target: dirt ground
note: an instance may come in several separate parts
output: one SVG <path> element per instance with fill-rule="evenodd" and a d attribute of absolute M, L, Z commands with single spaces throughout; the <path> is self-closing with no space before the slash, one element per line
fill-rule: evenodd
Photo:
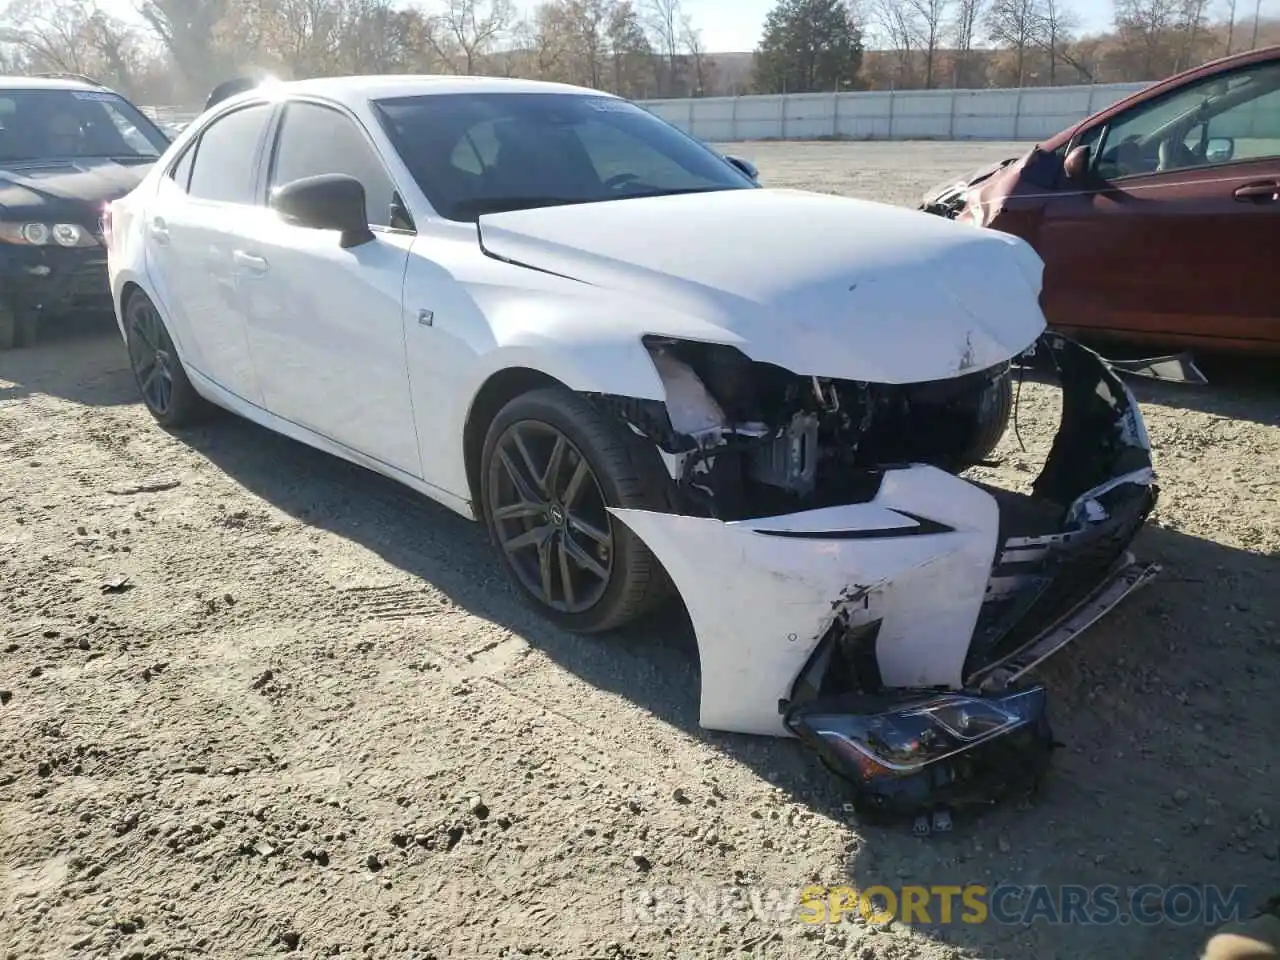
<path fill-rule="evenodd" d="M 479 528 L 372 475 L 231 417 L 174 437 L 157 428 L 140 405 L 115 331 L 88 320 L 36 347 L 0 355 L 0 817 L 0 958 L 354 957 L 638 957 L 1072 958 L 1194 958 L 1206 932 L 1202 925 L 962 925 L 873 926 L 853 917 L 828 927 L 741 912 L 648 919 L 666 887 L 701 895 L 725 885 L 762 896 L 813 882 L 871 884 L 1242 884 L 1260 899 L 1280 889 L 1276 768 L 1280 715 L 1280 376 L 1215 365 L 1211 389 L 1139 386 L 1163 487 L 1161 505 L 1138 550 L 1164 565 L 1164 576 L 1045 669 L 1060 750 L 1044 793 L 1031 808 L 1005 807 L 930 840 L 852 822 L 836 784 L 796 743 L 710 733 L 697 728 L 697 664 L 689 631 L 677 613 L 621 636 L 589 641 L 559 632 L 522 608 L 502 581 Z M 726 148 L 757 161 L 767 182 L 913 203 L 932 183 L 1008 153 L 1003 144 L 739 144 Z M 1048 448 L 1057 408 L 1054 390 L 1028 381 L 1017 419 L 989 476 L 1025 488 Z"/>

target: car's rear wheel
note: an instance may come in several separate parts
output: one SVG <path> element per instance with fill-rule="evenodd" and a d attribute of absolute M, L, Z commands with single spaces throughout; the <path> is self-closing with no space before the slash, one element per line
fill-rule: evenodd
<path fill-rule="evenodd" d="M 670 482 L 657 452 L 586 400 L 565 388 L 543 388 L 518 396 L 502 408 L 489 427 L 482 453 L 480 477 L 484 517 L 503 566 L 524 599 L 558 624 L 579 633 L 616 629 L 654 608 L 671 593 L 670 581 L 651 551 L 607 509 L 611 507 L 668 510 L 667 488 Z"/>
<path fill-rule="evenodd" d="M 124 308 L 124 327 L 131 368 L 144 403 L 156 421 L 167 428 L 177 428 L 196 421 L 209 411 L 208 403 L 195 391 L 187 375 L 171 338 L 158 311 L 148 296 L 138 289 L 129 295 Z"/>

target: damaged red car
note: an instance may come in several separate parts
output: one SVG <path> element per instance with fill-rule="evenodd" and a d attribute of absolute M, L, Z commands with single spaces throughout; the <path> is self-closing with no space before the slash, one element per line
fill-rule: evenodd
<path fill-rule="evenodd" d="M 1077 335 L 1108 336 L 1136 342 L 1280 356 L 1280 269 L 1276 269 L 1276 250 L 1280 249 L 1280 45 L 1216 60 L 1140 91 L 1038 145 L 1023 156 L 998 163 L 927 194 L 920 206 L 923 211 L 1017 235 L 1032 245 L 1045 262 L 1042 308 L 1051 327 Z"/>

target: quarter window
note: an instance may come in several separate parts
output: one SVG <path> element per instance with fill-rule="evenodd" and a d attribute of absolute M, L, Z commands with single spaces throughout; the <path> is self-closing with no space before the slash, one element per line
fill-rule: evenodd
<path fill-rule="evenodd" d="M 192 144 L 185 150 L 180 158 L 169 170 L 168 175 L 183 191 L 188 190 L 196 151 L 196 145 Z"/>
<path fill-rule="evenodd" d="M 359 180 L 365 189 L 368 223 L 372 226 L 389 226 L 395 187 L 382 162 L 362 132 L 350 118 L 332 108 L 301 101 L 287 105 L 276 148 L 270 183 L 273 189 L 299 179 L 326 174 L 343 174 Z"/>
<path fill-rule="evenodd" d="M 273 108 L 267 104 L 255 104 L 235 111 L 217 119 L 201 133 L 195 153 L 188 191 L 192 197 L 228 203 L 252 205 L 255 201 L 255 177 L 258 148 Z"/>

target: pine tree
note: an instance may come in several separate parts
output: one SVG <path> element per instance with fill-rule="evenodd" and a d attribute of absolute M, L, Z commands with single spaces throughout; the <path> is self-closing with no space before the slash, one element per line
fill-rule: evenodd
<path fill-rule="evenodd" d="M 861 30 L 846 0 L 780 0 L 766 18 L 764 34 L 756 51 L 753 85 L 757 93 L 794 93 L 830 91 L 852 87 L 860 68 L 863 48 Z"/>

